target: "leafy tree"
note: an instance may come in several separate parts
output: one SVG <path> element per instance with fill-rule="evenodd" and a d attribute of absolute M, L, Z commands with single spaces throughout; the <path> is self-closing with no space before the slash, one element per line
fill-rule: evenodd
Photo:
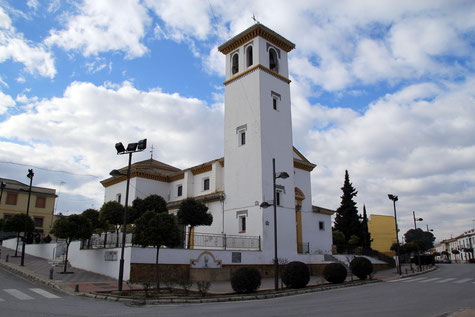
<path fill-rule="evenodd" d="M 333 230 L 332 234 L 333 242 L 334 245 L 338 245 L 345 244 L 346 242 L 344 234 L 339 230 Z"/>
<path fill-rule="evenodd" d="M 365 205 L 363 207 L 363 218 L 361 224 L 361 228 L 362 232 L 361 233 L 362 247 L 365 249 L 370 250 L 371 248 L 371 234 L 369 233 L 368 226 L 368 220 Z"/>
<path fill-rule="evenodd" d="M 147 211 L 153 211 L 157 213 L 168 212 L 167 204 L 164 198 L 158 195 L 153 194 L 146 197 L 145 199 L 137 198 L 132 202 L 132 206 L 129 210 L 128 221 L 134 223 L 139 218 Z"/>
<path fill-rule="evenodd" d="M 67 268 L 69 246 L 72 241 L 81 239 L 85 240 L 90 238 L 93 232 L 92 225 L 89 220 L 83 215 L 71 215 L 69 216 L 60 218 L 54 222 L 51 232 L 57 237 L 61 239 L 65 239 L 67 247 L 66 250 L 66 257 L 64 265 L 64 273 L 66 272 Z"/>
<path fill-rule="evenodd" d="M 346 169 L 344 184 L 342 188 L 343 194 L 341 197 L 341 203 L 340 207 L 336 211 L 336 215 L 334 227 L 337 230 L 341 231 L 345 236 L 345 240 L 347 241 L 352 237 L 350 236 L 356 235 L 361 242 L 362 231 L 360 219 L 356 205 L 353 198 L 357 196 L 357 192 L 350 182 L 349 177 L 348 171 Z"/>
<path fill-rule="evenodd" d="M 114 226 L 116 231 L 117 236 L 116 247 L 120 246 L 119 245 L 119 231 L 120 227 L 124 220 L 124 206 L 116 201 L 111 201 L 104 203 L 100 210 L 99 217 L 100 220 Z"/>
<path fill-rule="evenodd" d="M 153 211 L 146 211 L 141 217 L 136 220 L 133 239 L 133 243 L 140 245 L 143 247 L 154 246 L 156 249 L 155 276 L 157 281 L 157 291 L 160 287 L 158 269 L 159 251 L 161 246 L 173 247 L 179 245 L 181 241 L 180 233 L 175 216 L 167 213 L 157 213 Z"/>
<path fill-rule="evenodd" d="M 422 251 L 426 251 L 432 248 L 433 248 L 433 243 L 435 239 L 434 235 L 430 232 L 424 231 L 422 229 L 418 228 L 416 229 L 411 229 L 409 230 L 404 234 L 405 240 L 408 243 L 412 242 L 421 241 L 423 242 L 423 247 L 419 249 Z"/>
<path fill-rule="evenodd" d="M 196 226 L 204 225 L 208 225 L 208 226 L 212 224 L 213 218 L 211 214 L 206 211 L 208 211 L 208 207 L 202 203 L 197 201 L 193 198 L 188 198 L 183 200 L 179 208 L 177 215 L 180 224 L 185 225 L 189 225 L 188 243 L 187 247 L 190 248 L 191 235 L 192 229 Z"/>
<path fill-rule="evenodd" d="M 24 235 L 25 240 L 27 235 L 32 233 L 35 227 L 34 222 L 31 217 L 26 215 L 27 214 L 16 214 L 8 218 L 5 222 L 3 229 L 6 232 L 17 232 L 17 243 L 14 257 L 17 257 L 19 239 L 20 233 L 25 231 L 25 221 L 26 223 L 26 231 Z"/>

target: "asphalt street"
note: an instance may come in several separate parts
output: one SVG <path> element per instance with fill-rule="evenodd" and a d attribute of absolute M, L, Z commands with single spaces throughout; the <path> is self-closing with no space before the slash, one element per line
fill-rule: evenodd
<path fill-rule="evenodd" d="M 37 316 L 183 316 L 204 315 L 208 317 L 217 316 L 318 316 L 402 316 L 406 317 L 417 316 L 439 316 L 462 308 L 475 307 L 475 265 L 463 264 L 453 264 L 449 265 L 440 265 L 440 269 L 434 272 L 405 279 L 307 294 L 264 300 L 237 302 L 169 305 L 133 306 L 122 303 L 105 301 L 68 295 L 28 282 L 0 269 L 0 315 L 12 317 Z"/>

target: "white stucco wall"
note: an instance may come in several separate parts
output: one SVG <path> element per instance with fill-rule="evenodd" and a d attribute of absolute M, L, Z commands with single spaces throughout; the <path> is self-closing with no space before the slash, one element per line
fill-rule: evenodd
<path fill-rule="evenodd" d="M 25 253 L 31 255 L 42 258 L 49 259 L 53 259 L 54 251 L 57 245 L 56 243 L 51 243 L 47 244 L 46 243 L 42 244 L 25 244 Z M 16 237 L 11 239 L 5 240 L 2 242 L 2 246 L 10 249 L 15 250 L 17 242 Z M 18 252 L 21 253 L 22 245 L 21 240 L 18 246 Z"/>

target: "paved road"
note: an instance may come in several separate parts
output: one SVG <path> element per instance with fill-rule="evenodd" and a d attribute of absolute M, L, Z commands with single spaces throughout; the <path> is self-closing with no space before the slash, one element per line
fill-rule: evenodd
<path fill-rule="evenodd" d="M 0 270 L 0 311 L 2 316 L 16 317 L 31 316 L 183 316 L 205 315 L 209 317 L 216 316 L 260 316 L 346 316 L 382 316 L 386 317 L 397 316 L 411 317 L 436 316 L 467 307 L 475 307 L 475 265 L 441 265 L 439 270 L 435 272 L 397 281 L 380 283 L 275 299 L 256 301 L 198 304 L 146 306 L 135 307 L 119 303 L 96 300 L 66 295 L 36 285 Z"/>

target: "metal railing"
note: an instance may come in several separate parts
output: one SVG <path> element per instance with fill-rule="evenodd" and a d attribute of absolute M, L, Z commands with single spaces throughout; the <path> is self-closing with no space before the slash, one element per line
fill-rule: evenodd
<path fill-rule="evenodd" d="M 195 232 L 192 236 L 192 242 L 193 248 L 204 249 L 229 250 L 252 250 L 261 251 L 261 241 L 260 236 L 245 236 L 235 235 L 219 234 L 197 233 Z M 185 241 L 188 241 L 188 232 L 185 237 Z"/>
<path fill-rule="evenodd" d="M 310 252 L 310 243 L 308 242 L 303 242 L 297 245 L 297 252 L 301 254 L 309 254 Z"/>
<path fill-rule="evenodd" d="M 261 240 L 260 236 L 245 236 L 220 234 L 200 233 L 194 232 L 191 241 L 192 248 L 197 249 L 226 250 L 240 250 L 261 251 Z M 81 248 L 84 249 L 107 248 L 112 248 L 121 247 L 121 241 L 122 233 L 120 233 L 118 238 L 116 232 L 107 232 L 109 233 L 93 234 L 90 239 L 83 241 Z M 131 233 L 126 235 L 126 241 L 125 246 L 136 246 L 132 244 L 133 234 Z M 186 233 L 183 238 L 183 243 L 181 244 L 181 248 L 186 247 L 188 242 L 188 233 Z"/>

